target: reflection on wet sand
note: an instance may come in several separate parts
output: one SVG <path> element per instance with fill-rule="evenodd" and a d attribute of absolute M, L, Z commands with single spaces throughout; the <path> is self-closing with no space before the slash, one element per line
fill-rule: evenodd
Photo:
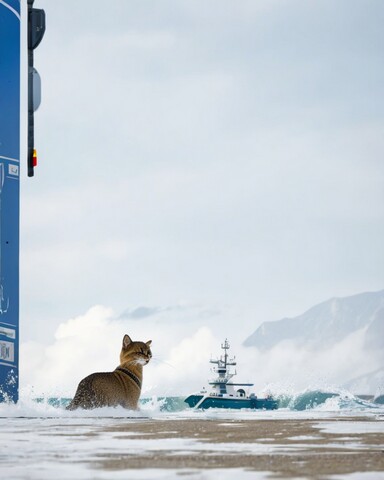
<path fill-rule="evenodd" d="M 330 478 L 334 475 L 344 476 L 358 472 L 375 472 L 375 479 L 384 478 L 384 422 L 381 415 L 367 416 L 326 416 L 291 418 L 278 417 L 265 419 L 261 415 L 257 418 L 225 415 L 215 418 L 200 414 L 195 418 L 182 418 L 176 415 L 158 415 L 151 418 L 101 417 L 23 418 L 0 418 L 0 441 L 7 446 L 7 454 L 0 455 L 0 469 L 8 478 L 49 479 L 75 478 L 79 479 L 162 478 L 178 478 L 182 474 L 188 474 L 188 478 L 217 478 L 218 469 L 223 473 L 220 478 L 243 478 L 256 479 L 273 477 L 300 478 Z"/>

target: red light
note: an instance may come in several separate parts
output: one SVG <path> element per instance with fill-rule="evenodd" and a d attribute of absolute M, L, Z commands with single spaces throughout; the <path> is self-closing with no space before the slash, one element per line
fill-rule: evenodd
<path fill-rule="evenodd" d="M 33 167 L 36 167 L 37 165 L 37 153 L 35 149 L 33 151 L 33 159 L 32 157 L 33 162 L 31 163 L 33 163 Z"/>

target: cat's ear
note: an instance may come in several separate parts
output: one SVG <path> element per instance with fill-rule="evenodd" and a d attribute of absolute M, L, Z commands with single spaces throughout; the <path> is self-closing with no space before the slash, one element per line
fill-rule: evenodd
<path fill-rule="evenodd" d="M 129 335 L 125 334 L 123 340 L 123 348 L 127 348 L 132 342 L 131 337 L 130 339 Z"/>
<path fill-rule="evenodd" d="M 146 345 L 149 346 L 151 345 L 152 341 L 153 340 L 150 340 L 146 342 Z"/>

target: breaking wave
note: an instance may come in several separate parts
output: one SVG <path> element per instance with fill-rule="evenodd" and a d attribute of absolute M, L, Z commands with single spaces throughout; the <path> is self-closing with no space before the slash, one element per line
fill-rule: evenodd
<path fill-rule="evenodd" d="M 373 413 L 384 408 L 384 395 L 374 398 L 367 397 L 361 398 L 346 391 L 337 392 L 317 390 L 308 390 L 295 394 L 284 393 L 273 395 L 279 405 L 278 410 L 297 412 L 305 411 L 320 412 L 326 412 Z M 87 411 L 68 412 L 64 409 L 70 403 L 70 398 L 48 396 L 35 398 L 31 397 L 21 398 L 18 404 L 0 404 L 0 416 L 4 417 L 25 416 L 80 416 L 85 415 Z M 140 412 L 132 412 L 132 416 L 149 415 L 163 413 L 181 412 L 190 410 L 184 401 L 184 397 L 174 396 L 143 398 L 140 402 Z M 103 408 L 93 411 L 94 416 L 126 416 L 127 411 L 121 408 Z"/>
<path fill-rule="evenodd" d="M 332 392 L 317 390 L 312 391 L 307 391 L 294 395 L 281 395 L 277 396 L 279 403 L 279 408 L 284 408 L 295 411 L 314 410 L 334 411 L 337 410 L 349 410 L 360 411 L 366 409 L 379 408 L 379 403 L 374 398 L 366 399 L 360 398 L 348 392 Z"/>

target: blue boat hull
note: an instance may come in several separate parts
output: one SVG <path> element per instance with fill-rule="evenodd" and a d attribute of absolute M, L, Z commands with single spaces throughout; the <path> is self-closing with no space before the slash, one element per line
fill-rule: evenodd
<path fill-rule="evenodd" d="M 203 402 L 199 403 L 202 399 L 204 395 L 191 395 L 184 400 L 191 408 L 196 407 L 200 409 L 218 408 L 235 409 L 258 409 L 273 410 L 278 408 L 278 401 L 271 399 L 247 398 L 243 398 L 211 396 L 206 397 Z"/>

